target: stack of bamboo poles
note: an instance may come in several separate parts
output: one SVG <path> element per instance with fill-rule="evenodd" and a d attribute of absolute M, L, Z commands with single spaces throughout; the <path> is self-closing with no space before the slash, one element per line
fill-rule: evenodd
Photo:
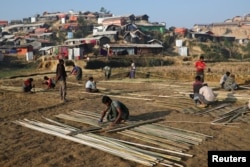
<path fill-rule="evenodd" d="M 173 167 L 183 167 L 180 162 L 183 157 L 192 157 L 193 155 L 183 153 L 175 151 L 172 151 L 155 147 L 126 141 L 98 135 L 90 133 L 81 134 L 77 134 L 73 136 L 67 135 L 77 130 L 77 128 L 67 125 L 60 123 L 56 125 L 49 124 L 38 121 L 25 119 L 23 120 L 14 121 L 16 124 L 35 130 L 48 134 L 63 138 L 69 140 L 82 144 L 89 146 L 96 149 L 104 151 L 116 156 L 148 166 L 154 166 L 160 164 L 164 166 Z M 54 122 L 56 121 L 51 121 Z"/>
<path fill-rule="evenodd" d="M 100 119 L 100 114 L 94 112 L 79 110 L 76 110 L 69 112 L 66 114 L 59 114 L 54 116 L 61 119 L 64 119 L 77 122 L 86 124 L 91 125 L 95 127 L 107 127 L 109 123 L 105 118 L 102 123 L 98 123 L 99 117 Z M 128 123 L 121 124 L 118 126 L 112 127 L 111 129 L 109 126 L 106 132 L 115 132 L 141 125 L 159 121 L 164 119 L 162 118 L 155 118 L 157 119 L 152 119 L 144 121 L 126 122 Z"/>
<path fill-rule="evenodd" d="M 162 148 L 177 152 L 183 152 L 189 150 L 192 146 L 197 145 L 201 144 L 200 143 L 208 138 L 212 138 L 212 136 L 210 136 L 203 134 L 191 131 L 169 127 L 157 123 L 155 124 L 150 124 L 144 125 L 128 130 L 123 131 L 117 133 L 127 136 L 141 140 L 145 142 L 150 143 Z"/>
<path fill-rule="evenodd" d="M 64 119 L 68 120 L 82 123 L 91 125 L 96 127 L 100 127 L 100 125 L 98 123 L 99 117 L 100 119 L 100 114 L 88 111 L 83 111 L 75 110 L 73 111 L 72 111 L 66 114 L 59 114 L 55 116 L 58 118 Z"/>
<path fill-rule="evenodd" d="M 225 113 L 219 115 L 218 118 L 216 118 L 213 122 L 212 120 L 212 124 L 228 124 L 234 120 L 248 112 L 247 106 L 242 106 L 232 109 L 229 111 Z"/>
<path fill-rule="evenodd" d="M 140 140 L 149 144 L 155 145 L 160 148 L 167 150 L 170 154 L 174 153 L 180 155 L 191 156 L 182 152 L 189 151 L 193 146 L 198 145 L 203 141 L 207 139 L 213 137 L 207 135 L 191 131 L 164 126 L 165 125 L 154 123 L 156 124 L 150 124 L 161 120 L 163 119 L 152 119 L 150 120 L 144 121 L 130 122 L 126 125 L 122 127 L 117 127 L 110 129 L 106 130 L 106 132 L 117 132 L 120 134 Z M 99 114 L 88 111 L 73 110 L 75 111 L 68 113 L 68 115 L 63 114 L 56 115 L 56 117 L 70 120 L 88 124 L 93 125 L 97 125 L 96 121 L 99 117 Z M 171 157 L 167 156 L 167 157 L 171 159 Z M 162 156 L 165 157 L 166 159 L 166 156 Z"/>

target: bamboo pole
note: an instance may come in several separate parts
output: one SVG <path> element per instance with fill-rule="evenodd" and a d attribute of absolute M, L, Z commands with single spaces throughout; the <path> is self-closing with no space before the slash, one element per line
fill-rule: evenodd
<path fill-rule="evenodd" d="M 150 124 L 146 125 L 143 126 L 148 127 L 149 127 L 153 129 L 159 129 L 163 132 L 166 132 L 171 134 L 174 135 L 182 137 L 188 139 L 198 142 L 202 142 L 204 140 L 201 138 L 192 136 L 189 134 L 183 133 L 179 131 L 172 130 L 166 129 L 168 128 L 163 128 L 163 127 Z"/>
<path fill-rule="evenodd" d="M 157 129 L 152 130 L 152 129 L 145 127 L 141 126 L 139 127 L 134 128 L 139 131 L 147 134 L 150 133 L 148 134 L 153 134 L 157 136 L 164 137 L 162 138 L 167 138 L 174 141 L 178 141 L 183 143 L 187 143 L 195 145 L 197 145 L 200 143 L 189 139 L 187 139 L 177 136 L 174 135 Z"/>
<path fill-rule="evenodd" d="M 73 130 L 79 130 L 79 129 L 72 126 L 67 125 L 53 120 L 45 117 L 43 116 L 41 117 L 48 121 L 55 124 L 65 128 L 69 128 Z"/>
<path fill-rule="evenodd" d="M 173 127 L 167 126 L 157 123 L 155 124 L 158 125 L 168 128 L 177 130 L 182 131 L 189 133 L 196 134 L 197 135 L 204 136 L 208 138 L 213 138 L 213 136 L 211 136 L 204 134 L 193 131 L 191 131 L 183 129 Z"/>
<path fill-rule="evenodd" d="M 231 105 L 230 103 L 225 103 L 223 104 L 222 104 L 216 107 L 214 107 L 210 109 L 206 110 L 202 112 L 200 112 L 194 115 L 199 115 L 207 113 L 218 109 L 221 108 Z"/>
<path fill-rule="evenodd" d="M 167 150 L 168 149 L 163 149 L 159 148 L 146 145 L 135 143 L 122 140 L 112 138 L 114 139 L 111 140 L 113 140 L 129 144 L 143 147 L 148 148 L 149 148 L 162 151 L 166 152 L 180 155 L 188 157 L 193 157 L 193 155 L 179 152 L 175 151 Z"/>
<path fill-rule="evenodd" d="M 84 139 L 85 142 L 92 142 L 94 141 L 96 147 L 99 148 L 99 147 L 104 148 L 104 151 L 109 152 L 114 155 L 117 155 L 118 152 L 120 156 L 123 155 L 123 157 L 121 157 L 125 159 L 128 158 L 128 160 L 131 160 L 131 154 L 133 154 L 132 158 L 136 158 L 135 162 L 140 162 L 144 164 L 148 162 L 150 165 L 151 166 L 155 165 L 155 164 L 159 163 L 159 162 L 158 158 L 154 158 L 154 156 L 159 156 L 164 158 L 171 159 L 178 161 L 182 160 L 178 157 L 170 156 L 171 155 L 166 155 L 159 153 L 143 150 L 136 148 L 133 147 L 135 149 L 124 150 L 127 147 L 125 146 L 123 147 L 124 149 L 118 148 L 115 146 L 121 146 L 121 144 L 117 143 L 110 143 L 110 139 L 105 141 L 102 137 L 90 133 L 86 135 L 80 134 L 75 136 L 82 139 Z M 49 129 L 42 129 L 45 131 L 55 129 L 57 130 L 62 128 L 64 127 L 58 127 L 46 125 L 45 123 L 42 123 L 38 121 L 31 121 L 27 120 L 25 121 L 29 121 L 24 124 L 33 123 L 28 126 L 35 126 L 32 124 L 36 124 L 40 126 L 42 125 L 47 127 Z M 62 133 L 66 133 L 69 131 L 67 130 L 63 131 L 62 132 Z M 17 123 L 22 124 L 21 120 Z M 148 156 L 147 154 L 151 154 L 153 156 Z M 40 127 L 36 127 L 37 129 L 42 128 Z M 141 153 L 139 153 L 135 151 L 143 152 Z M 122 152 L 117 151 L 115 150 L 119 150 Z M 105 143 L 105 146 L 102 145 Z M 129 155 L 129 157 L 127 156 L 125 155 Z M 124 158 L 124 155 L 125 156 L 127 157 Z M 129 146 L 130 147 L 131 149 L 131 146 Z"/>
<path fill-rule="evenodd" d="M 190 145 L 188 144 L 183 144 L 179 143 L 163 138 L 155 136 L 149 135 L 142 133 L 131 130 L 126 130 L 124 131 L 123 132 L 130 134 L 131 136 L 135 136 L 133 135 L 140 137 L 142 137 L 146 139 L 150 139 L 156 141 L 160 141 L 158 142 L 169 144 L 169 145 L 177 147 L 176 152 L 177 150 L 181 152 L 181 151 L 185 150 L 189 150 L 190 149 Z"/>
<path fill-rule="evenodd" d="M 107 131 L 108 132 L 115 132 L 120 131 L 131 128 L 145 124 L 150 123 L 151 123 L 164 120 L 164 118 L 156 118 L 154 119 L 148 120 L 139 122 L 137 123 L 132 124 L 134 125 L 129 125 L 124 127 L 112 129 Z"/>
<path fill-rule="evenodd" d="M 175 148 L 171 146 L 164 143 L 161 143 L 157 141 L 150 139 L 146 139 L 139 136 L 131 136 L 131 135 L 124 132 L 117 132 L 120 134 L 127 136 L 132 137 L 136 139 L 138 139 L 142 141 L 146 141 L 145 142 L 160 146 L 160 147 L 171 150 L 176 151 L 180 151 L 180 152 L 183 150 L 176 148 Z"/>
<path fill-rule="evenodd" d="M 91 147 L 102 150 L 103 151 L 108 152 L 111 154 L 122 157 L 122 158 L 137 162 L 138 163 L 148 166 L 152 166 L 156 164 L 154 163 L 153 163 L 149 161 L 133 156 L 124 153 L 118 152 L 115 150 L 110 149 L 107 147 L 101 145 L 93 144 L 89 142 L 83 140 L 75 137 L 65 135 L 65 134 L 54 131 L 53 130 L 45 129 L 41 127 L 36 126 L 28 123 L 28 122 L 19 121 L 15 121 L 15 123 L 31 129 L 39 131 L 45 133 L 49 134 L 66 139 L 82 144 L 84 144 Z"/>
<path fill-rule="evenodd" d="M 64 114 L 59 114 L 57 115 L 56 116 L 56 117 L 68 120 L 79 122 L 87 124 L 98 127 L 100 127 L 97 122 L 96 120 L 87 119 L 83 117 L 75 117 L 70 115 Z"/>

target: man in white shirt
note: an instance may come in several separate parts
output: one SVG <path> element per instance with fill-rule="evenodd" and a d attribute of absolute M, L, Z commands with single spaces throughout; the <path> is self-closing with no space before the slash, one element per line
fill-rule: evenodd
<path fill-rule="evenodd" d="M 210 87 L 208 87 L 207 83 L 204 83 L 202 87 L 200 88 L 199 93 L 199 100 L 204 107 L 211 103 L 212 102 L 214 102 L 216 98 L 216 97 L 213 91 Z"/>
<path fill-rule="evenodd" d="M 94 77 L 89 77 L 89 80 L 86 82 L 85 87 L 87 92 L 97 92 L 100 91 L 96 88 L 96 84 L 93 78 Z"/>
<path fill-rule="evenodd" d="M 230 77 L 230 72 L 227 72 L 221 77 L 220 82 L 221 88 L 224 88 L 224 85 L 228 77 L 229 75 Z"/>

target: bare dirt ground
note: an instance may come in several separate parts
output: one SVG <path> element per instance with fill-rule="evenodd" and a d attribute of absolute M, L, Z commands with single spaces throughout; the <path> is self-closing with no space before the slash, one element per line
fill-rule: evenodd
<path fill-rule="evenodd" d="M 40 91 L 44 88 L 41 83 L 41 79 L 44 75 L 33 76 L 36 86 L 36 92 L 31 94 L 22 93 L 21 90 L 22 81 L 28 77 L 19 77 L 12 79 L 1 79 L 0 98 L 0 166 L 5 167 L 66 167 L 70 166 L 75 167 L 142 167 L 143 165 L 130 161 L 121 158 L 87 146 L 57 137 L 36 131 L 13 123 L 13 121 L 27 119 L 43 120 L 43 116 L 51 119 L 55 119 L 55 114 L 66 113 L 73 110 L 84 110 L 99 113 L 105 107 L 101 102 L 101 98 L 103 94 L 110 95 L 111 99 L 119 100 L 126 104 L 130 110 L 131 120 L 135 121 L 140 120 L 146 120 L 156 118 L 165 118 L 160 123 L 169 126 L 197 132 L 212 136 L 213 138 L 205 140 L 201 144 L 193 146 L 187 153 L 195 155 L 191 158 L 183 158 L 180 163 L 187 167 L 207 167 L 207 152 L 210 150 L 250 150 L 250 139 L 249 123 L 238 120 L 233 121 L 233 124 L 226 125 L 218 124 L 214 125 L 210 123 L 216 118 L 211 114 L 194 115 L 196 114 L 191 112 L 185 112 L 193 107 L 196 113 L 206 109 L 195 108 L 193 101 L 186 95 L 191 91 L 191 87 L 193 80 L 188 80 L 183 81 L 158 78 L 137 78 L 133 80 L 123 77 L 112 78 L 108 81 L 104 81 L 102 72 L 97 70 L 84 70 L 84 80 L 90 75 L 94 76 L 98 82 L 98 86 L 101 91 L 99 94 L 93 94 L 85 93 L 84 88 L 84 81 L 78 85 L 73 77 L 68 77 L 67 102 L 63 104 L 60 100 L 57 85 L 55 89 L 47 91 Z M 230 106 L 223 109 L 229 111 L 234 107 L 240 106 L 247 102 L 250 91 L 247 89 L 235 91 L 235 99 Z M 142 141 L 130 137 L 122 136 L 117 133 L 110 133 L 108 134 L 103 132 L 101 135 L 117 138 L 122 138 L 128 141 L 143 143 Z M 226 92 L 222 90 L 216 90 L 216 93 L 221 94 L 219 101 L 225 100 L 230 92 Z M 85 127 L 86 125 L 71 121 L 59 120 L 75 127 Z M 208 83 L 212 86 L 218 86 L 218 81 Z M 112 72 L 115 76 L 116 71 Z"/>

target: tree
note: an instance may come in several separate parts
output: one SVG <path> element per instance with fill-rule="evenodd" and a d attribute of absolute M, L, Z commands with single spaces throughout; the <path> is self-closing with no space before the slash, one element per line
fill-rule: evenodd
<path fill-rule="evenodd" d="M 237 45 L 233 43 L 233 42 L 226 39 L 225 39 L 223 44 L 222 45 L 223 49 L 227 50 L 229 54 L 229 58 L 237 58 L 238 54 L 238 49 Z"/>
<path fill-rule="evenodd" d="M 106 14 L 110 14 L 110 11 L 108 11 L 103 7 L 101 7 L 100 12 Z"/>
<path fill-rule="evenodd" d="M 77 38 L 82 38 L 88 35 L 88 25 L 84 18 L 85 17 L 79 16 L 77 22 L 78 20 L 78 28 L 74 34 L 74 37 Z"/>

